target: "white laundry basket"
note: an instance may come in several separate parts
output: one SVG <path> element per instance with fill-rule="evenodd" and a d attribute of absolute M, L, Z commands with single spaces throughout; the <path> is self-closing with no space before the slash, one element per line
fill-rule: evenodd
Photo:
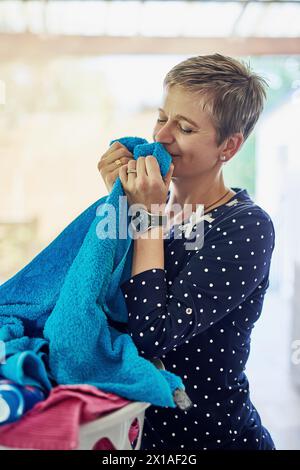
<path fill-rule="evenodd" d="M 99 419 L 83 425 L 80 428 L 79 445 L 76 450 L 97 450 L 97 444 L 102 438 L 108 438 L 116 450 L 139 450 L 140 448 L 143 430 L 145 410 L 151 405 L 150 403 L 138 402 L 134 402 L 112 413 Z M 132 425 L 137 419 L 139 430 L 136 445 L 133 447 L 129 439 L 129 431 Z"/>
<path fill-rule="evenodd" d="M 138 450 L 140 449 L 143 430 L 145 410 L 151 405 L 150 403 L 140 402 L 132 402 L 122 408 L 93 421 L 80 426 L 79 435 L 79 442 L 78 447 L 74 450 L 102 450 L 97 446 L 104 437 L 109 440 L 115 450 Z M 129 431 L 133 422 L 137 422 L 139 430 L 136 443 L 133 447 L 129 439 Z M 0 446 L 0 450 L 26 450 Z"/>

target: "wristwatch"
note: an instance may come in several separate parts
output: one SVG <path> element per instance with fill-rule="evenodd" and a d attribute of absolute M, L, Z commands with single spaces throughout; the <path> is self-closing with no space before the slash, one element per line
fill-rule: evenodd
<path fill-rule="evenodd" d="M 161 226 L 165 227 L 167 224 L 167 215 L 159 214 L 153 214 L 149 212 L 143 208 L 139 208 L 131 217 L 131 223 L 130 221 L 133 231 L 141 234 L 146 232 L 152 228 Z"/>

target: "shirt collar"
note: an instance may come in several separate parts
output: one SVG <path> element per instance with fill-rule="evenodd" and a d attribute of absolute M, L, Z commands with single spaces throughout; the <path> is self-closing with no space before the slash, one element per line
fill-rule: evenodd
<path fill-rule="evenodd" d="M 239 201 L 248 201 L 253 203 L 253 201 L 249 195 L 246 189 L 244 189 L 236 187 L 229 188 L 236 192 L 236 194 L 224 204 L 225 206 L 229 203 L 236 199 Z M 168 203 L 170 195 L 170 190 L 168 190 L 167 201 Z"/>

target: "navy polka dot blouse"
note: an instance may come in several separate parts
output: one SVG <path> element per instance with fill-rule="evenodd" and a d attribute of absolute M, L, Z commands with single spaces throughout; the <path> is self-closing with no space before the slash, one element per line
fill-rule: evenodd
<path fill-rule="evenodd" d="M 268 431 L 262 424 L 258 413 L 251 401 L 245 367 L 249 355 L 251 332 L 262 311 L 264 296 L 269 284 L 269 271 L 274 242 L 274 227 L 269 215 L 252 201 L 246 190 L 232 188 L 236 193 L 227 203 L 211 211 L 205 221 L 201 248 L 186 249 L 186 237 L 174 237 L 176 225 L 164 240 L 165 269 L 150 269 L 133 276 L 120 286 L 130 315 L 127 328 L 142 357 L 149 359 L 160 358 L 166 369 L 175 373 L 182 378 L 193 406 L 188 412 L 173 408 L 151 406 L 146 410 L 141 450 L 175 450 L 236 449 L 275 449 L 274 443 Z"/>

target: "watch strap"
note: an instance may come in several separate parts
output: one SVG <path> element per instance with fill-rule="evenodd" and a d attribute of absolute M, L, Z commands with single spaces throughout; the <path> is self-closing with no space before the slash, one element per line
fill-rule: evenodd
<path fill-rule="evenodd" d="M 160 227 L 166 226 L 167 220 L 167 216 L 162 214 L 156 214 L 148 213 L 149 228 L 150 227 L 155 227 L 162 226 Z"/>
<path fill-rule="evenodd" d="M 137 210 L 135 214 L 132 214 L 131 219 L 133 221 L 135 221 L 134 226 L 133 224 L 135 231 L 136 231 L 140 233 L 145 233 L 146 232 L 152 228 L 162 226 L 166 226 L 167 224 L 167 215 L 161 214 L 154 214 L 149 212 L 142 208 Z M 136 224 L 139 221 L 135 219 L 139 219 L 141 217 L 145 217 L 146 214 L 147 216 L 147 222 L 146 229 L 142 232 L 141 229 L 137 229 Z"/>

